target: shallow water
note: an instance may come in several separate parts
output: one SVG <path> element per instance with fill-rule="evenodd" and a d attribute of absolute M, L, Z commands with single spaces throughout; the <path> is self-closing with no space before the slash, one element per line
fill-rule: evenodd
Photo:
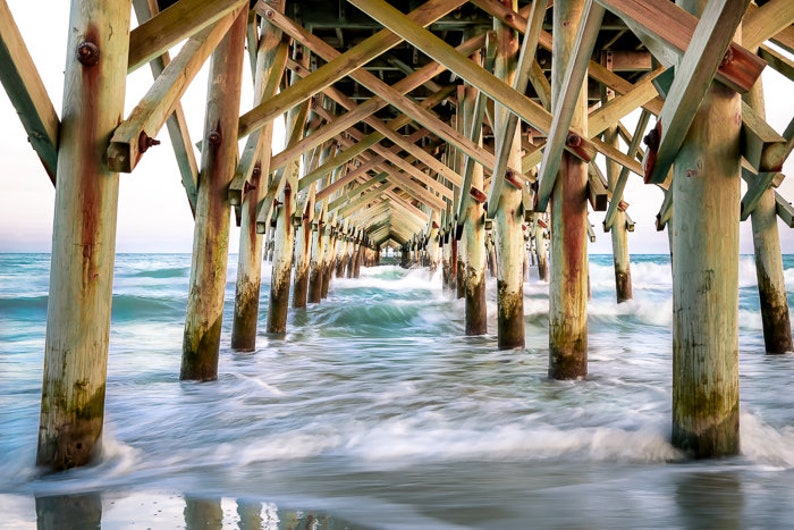
<path fill-rule="evenodd" d="M 329 299 L 291 315 L 286 339 L 259 334 L 257 352 L 241 355 L 228 349 L 236 262 L 230 259 L 219 381 L 210 383 L 179 382 L 178 377 L 190 260 L 189 255 L 119 255 L 116 263 L 103 456 L 95 466 L 46 476 L 34 468 L 44 342 L 49 256 L 0 254 L 0 513 L 7 514 L 0 527 L 17 528 L 264 528 L 768 528 L 794 525 L 794 409 L 788 388 L 794 369 L 794 355 L 765 356 L 752 259 L 743 256 L 740 269 L 740 315 L 742 456 L 717 461 L 691 462 L 670 446 L 671 283 L 667 256 L 633 256 L 634 302 L 615 304 L 611 256 L 591 256 L 590 375 L 584 382 L 548 381 L 548 286 L 533 280 L 525 284 L 526 350 L 497 351 L 495 336 L 463 337 L 463 303 L 442 290 L 440 275 L 388 266 L 363 270 L 360 280 L 334 279 Z M 495 281 L 488 283 L 490 329 L 495 331 Z M 794 258 L 786 256 L 788 286 L 794 286 Z"/>

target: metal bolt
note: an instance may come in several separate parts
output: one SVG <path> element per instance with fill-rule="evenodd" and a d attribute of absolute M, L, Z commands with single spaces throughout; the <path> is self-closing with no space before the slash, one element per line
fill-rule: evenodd
<path fill-rule="evenodd" d="M 145 131 L 142 131 L 139 136 L 138 143 L 138 149 L 139 153 L 145 153 L 149 147 L 156 145 L 160 145 L 160 141 L 155 139 L 148 136 Z"/>
<path fill-rule="evenodd" d="M 572 133 L 567 136 L 566 141 L 566 145 L 572 147 L 580 147 L 583 143 L 582 139 L 579 135 Z"/>
<path fill-rule="evenodd" d="M 261 163 L 256 163 L 252 171 L 252 176 L 255 178 L 260 176 L 261 174 Z"/>
<path fill-rule="evenodd" d="M 729 47 L 726 52 L 720 63 L 720 67 L 725 67 L 731 63 L 734 59 L 734 53 L 733 48 Z"/>
<path fill-rule="evenodd" d="M 86 66 L 94 66 L 99 62 L 100 52 L 98 46 L 92 42 L 84 41 L 77 46 L 77 58 L 80 63 Z"/>
<path fill-rule="evenodd" d="M 218 131 L 211 131 L 208 136 L 208 140 L 211 145 L 216 146 L 220 144 L 222 137 L 221 133 Z"/>

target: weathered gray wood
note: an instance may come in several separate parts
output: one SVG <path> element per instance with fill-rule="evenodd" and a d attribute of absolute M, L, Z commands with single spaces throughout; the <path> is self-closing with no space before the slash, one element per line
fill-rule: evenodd
<path fill-rule="evenodd" d="M 766 353 L 781 354 L 794 350 L 784 273 L 777 223 L 775 192 L 770 186 L 766 185 L 752 210 L 751 219 L 753 234 L 754 254 Z M 760 82 L 744 96 L 745 103 L 742 108 L 749 107 L 762 119 L 765 115 L 765 106 L 762 82 Z M 759 175 L 758 180 L 765 180 Z"/>
<path fill-rule="evenodd" d="M 231 345 L 232 349 L 243 351 L 254 351 L 256 344 L 260 298 L 263 237 L 257 234 L 257 216 L 260 202 L 266 193 L 274 124 L 270 123 L 262 128 L 257 136 L 258 144 L 253 146 L 250 153 L 246 150 L 235 174 L 244 175 L 239 166 L 250 156 L 252 163 L 249 192 L 241 195 L 241 217 L 234 313 L 232 326 Z M 272 96 L 276 91 L 284 69 L 284 59 L 286 55 L 286 46 L 281 43 L 281 32 L 264 20 L 262 24 L 261 35 L 257 40 L 256 61 L 254 71 L 254 104 Z M 283 0 L 272 4 L 273 9 L 283 9 Z"/>
<path fill-rule="evenodd" d="M 296 208 L 299 185 L 300 159 L 296 157 L 285 165 L 284 174 L 281 179 L 283 186 L 279 196 L 280 206 L 278 210 L 275 232 L 275 248 L 272 268 L 267 325 L 267 333 L 282 334 L 286 333 L 291 273 L 293 258 L 293 250 L 295 235 L 292 223 Z M 289 145 L 298 141 L 303 137 L 310 104 L 306 101 L 288 112 Z M 307 67 L 309 59 L 309 51 L 300 46 L 298 59 Z M 293 81 L 297 80 L 297 76 L 293 76 Z"/>
<path fill-rule="evenodd" d="M 103 426 L 114 261 L 119 178 L 104 165 L 104 148 L 123 113 L 131 6 L 122 2 L 72 0 L 69 37 L 58 160 L 54 223 L 43 374 L 41 412 L 38 434 L 37 465 L 59 470 L 86 465 L 97 452 Z"/>
<path fill-rule="evenodd" d="M 58 153 L 58 137 L 60 122 L 41 79 L 5 0 L 0 0 L 0 79 L 21 121 L 30 142 L 40 159 L 53 184 L 55 184 Z"/>
<path fill-rule="evenodd" d="M 626 215 L 624 211 L 616 208 L 612 226 L 611 233 L 616 290 L 616 297 L 618 304 L 633 299 L 633 292 L 631 278 L 631 270 L 628 243 Z M 620 194 L 615 193 L 621 174 L 620 168 L 612 160 L 607 160 L 606 165 L 608 187 L 612 194 L 611 202 L 616 204 L 621 201 L 622 189 Z M 617 127 L 610 127 L 604 134 L 604 141 L 617 147 L 618 143 Z"/>
<path fill-rule="evenodd" d="M 178 54 L 165 68 L 126 120 L 119 125 L 113 135 L 107 154 L 108 165 L 113 171 L 130 173 L 150 146 L 150 140 L 155 138 L 195 76 L 221 40 L 226 34 L 233 21 L 237 18 L 241 9 L 233 11 L 208 28 L 190 38 L 183 46 Z"/>
<path fill-rule="evenodd" d="M 574 379 L 586 377 L 588 371 L 587 352 L 588 337 L 587 328 L 588 261 L 586 240 L 588 227 L 586 190 L 587 182 L 587 164 L 567 153 L 562 154 L 561 168 L 551 195 L 551 271 L 549 295 L 549 377 L 553 379 Z M 565 29 L 569 27 L 579 27 L 585 6 L 585 0 L 572 0 L 555 6 L 553 15 L 554 35 L 554 48 L 552 54 L 552 112 L 556 112 L 556 105 L 559 101 L 558 96 L 565 85 L 565 76 L 576 36 Z M 587 121 L 586 86 L 582 85 L 571 119 L 571 127 L 581 129 L 583 134 L 587 133 Z"/>
<path fill-rule="evenodd" d="M 129 36 L 130 45 L 129 49 L 128 72 L 131 72 L 163 54 L 183 40 L 204 29 L 226 15 L 247 4 L 246 0 L 217 0 L 210 2 L 203 0 L 184 0 L 171 6 L 132 30 Z"/>
<path fill-rule="evenodd" d="M 205 147 L 202 152 L 191 270 L 184 331 L 180 379 L 205 381 L 217 379 L 227 266 L 230 216 L 230 205 L 227 195 L 227 188 L 233 177 L 238 152 L 236 128 L 241 91 L 241 84 L 247 16 L 246 11 L 240 11 L 225 37 L 212 55 L 204 136 Z"/>
<path fill-rule="evenodd" d="M 614 224 L 618 210 L 618 206 L 622 199 L 624 189 L 628 179 L 629 172 L 628 168 L 623 166 L 611 190 L 612 194 L 612 200 L 608 207 L 603 224 L 605 231 L 609 231 Z M 634 153 L 639 146 L 642 136 L 642 134 L 645 129 L 650 118 L 650 114 L 647 110 L 643 109 L 637 124 L 634 134 L 629 142 L 628 154 Z"/>
<path fill-rule="evenodd" d="M 735 118 L 741 113 L 741 99 L 737 93 L 718 83 L 712 83 L 693 118 L 691 126 L 675 159 L 672 190 L 676 214 L 672 217 L 673 247 L 673 444 L 696 457 L 716 457 L 736 454 L 739 450 L 738 299 L 739 212 L 737 206 L 740 190 L 740 122 Z M 695 11 L 697 3 L 681 1 L 681 5 Z M 709 20 L 709 7 L 709 3 L 701 20 Z"/>
<path fill-rule="evenodd" d="M 653 156 L 648 155 L 644 161 L 646 183 L 660 183 L 664 180 L 689 127 L 696 110 L 704 97 L 740 22 L 749 0 L 714 0 L 708 4 L 693 34 L 690 44 L 676 68 L 676 75 L 657 123 L 659 142 Z"/>
<path fill-rule="evenodd" d="M 499 349 L 523 348 L 525 345 L 523 299 L 523 264 L 524 244 L 522 232 L 523 214 L 521 209 L 522 201 L 522 190 L 511 184 L 503 189 L 499 197 L 494 219 L 497 268 L 497 341 Z M 496 20 L 494 24 L 497 32 L 497 53 L 494 69 L 495 74 L 504 84 L 512 85 L 519 48 L 517 32 Z M 511 144 L 507 167 L 521 167 L 521 146 L 520 129 L 512 137 L 505 140 Z M 506 125 L 507 117 L 504 113 L 496 113 L 494 127 L 497 131 Z M 512 2 L 513 8 L 517 2 Z"/>
<path fill-rule="evenodd" d="M 757 172 L 778 172 L 782 170 L 782 166 L 787 156 L 786 140 L 773 129 L 747 104 L 742 105 L 742 155 Z"/>

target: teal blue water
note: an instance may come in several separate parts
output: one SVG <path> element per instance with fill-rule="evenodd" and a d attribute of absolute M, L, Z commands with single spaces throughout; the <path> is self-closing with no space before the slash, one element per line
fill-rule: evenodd
<path fill-rule="evenodd" d="M 794 376 L 794 354 L 765 356 L 752 258 L 743 256 L 740 264 L 741 456 L 717 461 L 690 462 L 669 444 L 671 405 L 671 282 L 668 256 L 633 256 L 634 301 L 617 305 L 610 256 L 591 256 L 589 378 L 576 382 L 548 381 L 548 286 L 532 277 L 525 285 L 526 350 L 497 351 L 495 336 L 463 337 L 463 302 L 442 289 L 440 274 L 391 266 L 363 269 L 361 279 L 334 279 L 328 300 L 290 315 L 288 335 L 282 339 L 260 333 L 255 353 L 239 354 L 229 350 L 236 258 L 230 259 L 219 380 L 208 384 L 178 381 L 190 255 L 119 255 L 116 260 L 103 455 L 94 466 L 45 476 L 34 467 L 41 384 L 49 273 L 49 255 L 0 253 L 0 508 L 2 528 L 386 528 L 390 529 L 657 528 L 780 528 L 794 526 L 794 400 L 789 389 Z M 495 333 L 495 279 L 488 280 L 489 329 Z M 794 256 L 784 257 L 790 304 L 794 295 Z M 260 320 L 264 329 L 267 306 L 265 293 Z M 267 263 L 263 293 L 269 288 Z"/>

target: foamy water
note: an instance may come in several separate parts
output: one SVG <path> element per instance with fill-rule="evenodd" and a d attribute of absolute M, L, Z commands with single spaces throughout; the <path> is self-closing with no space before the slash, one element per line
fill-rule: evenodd
<path fill-rule="evenodd" d="M 286 340 L 260 334 L 255 354 L 237 354 L 228 349 L 235 276 L 233 260 L 229 272 L 219 380 L 211 383 L 179 382 L 178 377 L 190 258 L 186 255 L 122 255 L 117 258 L 103 453 L 96 466 L 43 476 L 34 466 L 46 316 L 48 256 L 0 254 L 0 509 L 9 528 L 58 528 L 47 521 L 72 519 L 80 529 L 99 521 L 103 528 L 201 528 L 197 520 L 217 528 L 713 528 L 785 527 L 794 523 L 794 409 L 789 392 L 794 355 L 764 356 L 753 261 L 743 256 L 740 267 L 741 456 L 712 462 L 691 462 L 670 445 L 671 277 L 667 256 L 635 256 L 633 270 L 635 300 L 618 306 L 614 299 L 614 276 L 609 255 L 591 257 L 590 377 L 577 383 L 548 381 L 548 286 L 533 279 L 525 285 L 526 350 L 497 351 L 495 336 L 463 337 L 463 302 L 441 288 L 440 273 L 387 266 L 363 270 L 361 279 L 334 279 L 329 299 L 291 315 Z M 488 280 L 489 329 L 495 333 L 495 279 Z M 787 278 L 794 273 L 794 261 L 786 256 Z M 266 321 L 266 296 L 259 321 Z"/>

